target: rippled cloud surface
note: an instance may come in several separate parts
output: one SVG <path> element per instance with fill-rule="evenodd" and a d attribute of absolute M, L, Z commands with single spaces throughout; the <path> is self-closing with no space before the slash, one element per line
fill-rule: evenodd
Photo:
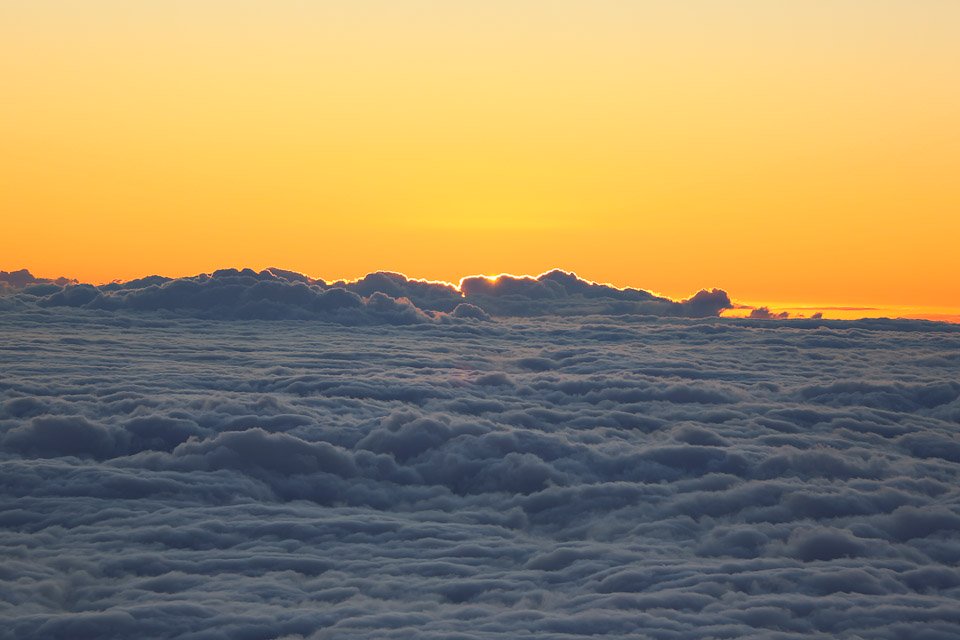
<path fill-rule="evenodd" d="M 911 321 L 788 321 L 602 316 L 487 317 L 484 313 L 451 314 L 444 322 L 370 323 L 182 317 L 71 305 L 15 306 L 0 312 L 0 550 L 0 638 L 375 638 L 956 638 L 960 632 L 960 332 L 953 326 Z M 364 301 L 355 312 L 415 318 L 415 310 Z"/>

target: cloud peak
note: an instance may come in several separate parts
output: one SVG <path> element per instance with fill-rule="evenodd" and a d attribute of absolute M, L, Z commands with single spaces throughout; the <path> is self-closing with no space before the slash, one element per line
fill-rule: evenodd
<path fill-rule="evenodd" d="M 285 269 L 269 268 L 258 272 L 251 269 L 221 269 L 209 274 L 177 278 L 154 276 L 96 286 L 63 279 L 55 280 L 36 279 L 26 271 L 0 272 L 7 295 L 40 307 L 77 307 L 101 310 L 150 311 L 210 318 L 258 319 L 295 319 L 322 318 L 345 324 L 410 324 L 448 321 L 452 319 L 481 319 L 492 316 L 564 316 L 637 314 L 670 317 L 709 317 L 733 306 L 724 290 L 701 291 L 687 300 L 674 301 L 640 289 L 620 288 L 583 279 L 575 274 L 557 269 L 535 276 L 468 276 L 458 284 L 410 278 L 400 273 L 382 271 L 371 273 L 357 280 L 328 282 Z"/>

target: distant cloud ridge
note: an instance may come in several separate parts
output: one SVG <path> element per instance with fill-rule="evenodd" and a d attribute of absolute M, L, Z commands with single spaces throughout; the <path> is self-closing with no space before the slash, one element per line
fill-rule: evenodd
<path fill-rule="evenodd" d="M 411 279 L 399 273 L 374 272 L 356 281 L 327 282 L 288 270 L 271 268 L 258 272 L 250 269 L 223 269 L 191 277 L 173 278 L 154 276 L 97 286 L 63 279 L 51 280 L 34 278 L 28 271 L 0 272 L 0 280 L 7 295 L 40 307 L 73 307 L 111 311 L 147 311 L 214 319 L 235 319 L 286 320 L 320 318 L 349 325 L 437 323 L 460 319 L 482 320 L 494 316 L 567 316 L 632 314 L 668 317 L 712 317 L 733 306 L 727 294 L 720 289 L 704 290 L 686 300 L 674 301 L 643 290 L 594 283 L 557 269 L 537 276 L 464 277 L 459 289 L 447 283 Z"/>

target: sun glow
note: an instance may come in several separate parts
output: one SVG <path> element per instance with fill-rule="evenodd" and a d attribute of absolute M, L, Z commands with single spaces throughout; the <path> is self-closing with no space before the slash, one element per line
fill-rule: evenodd
<path fill-rule="evenodd" d="M 352 279 L 382 268 L 455 283 L 465 273 L 541 273 L 554 265 L 622 286 L 654 289 L 675 300 L 713 284 L 747 300 L 798 300 L 840 306 L 958 307 L 960 260 L 953 244 L 960 235 L 960 88 L 955 61 L 960 59 L 960 4 L 933 1 L 797 3 L 566 2 L 511 3 L 365 0 L 354 3 L 94 1 L 80 4 L 14 0 L 0 4 L 0 59 L 5 99 L 0 102 L 0 209 L 4 214 L 0 269 L 30 268 L 37 275 L 103 282 L 157 273 L 180 277 L 228 266 L 283 266 L 304 273 L 336 273 Z"/>

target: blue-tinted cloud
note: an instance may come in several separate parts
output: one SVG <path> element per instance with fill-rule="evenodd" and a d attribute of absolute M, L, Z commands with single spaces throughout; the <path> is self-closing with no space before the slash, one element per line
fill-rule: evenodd
<path fill-rule="evenodd" d="M 713 317 L 733 305 L 722 290 L 701 291 L 687 300 L 674 301 L 635 289 L 620 289 L 583 280 L 568 272 L 552 271 L 537 277 L 501 276 L 494 280 L 482 277 L 464 278 L 459 290 L 450 284 L 412 279 L 396 273 L 376 272 L 357 281 L 329 283 L 287 270 L 272 268 L 262 271 L 225 269 L 209 274 L 174 279 L 156 276 L 98 286 L 62 281 L 38 281 L 25 271 L 0 276 L 8 297 L 14 294 L 19 302 L 44 307 L 72 307 L 110 311 L 156 312 L 212 319 L 265 320 L 322 319 L 349 325 L 437 323 L 457 319 L 483 320 L 493 316 L 593 315 L 626 314 L 683 317 Z"/>
<path fill-rule="evenodd" d="M 789 317 L 789 312 L 781 312 L 777 313 L 773 312 L 766 306 L 761 306 L 750 311 L 749 318 L 754 319 L 785 319 Z M 819 317 L 815 314 L 814 318 L 822 317 L 822 313 Z"/>
<path fill-rule="evenodd" d="M 608 285 L 593 283 L 579 278 L 574 274 L 555 269 L 537 277 L 503 275 L 494 279 L 478 276 L 465 278 L 461 283 L 461 289 L 467 299 L 496 315 L 538 316 L 542 315 L 627 314 L 641 314 L 659 316 L 697 317 L 716 316 L 724 309 L 733 308 L 729 298 L 722 290 L 701 291 L 688 300 L 677 302 L 637 289 L 619 289 Z"/>
<path fill-rule="evenodd" d="M 960 327 L 929 322 L 656 318 L 648 314 L 499 316 L 461 298 L 447 313 L 404 302 L 403 280 L 372 278 L 363 293 L 289 274 L 230 272 L 201 279 L 157 280 L 20 296 L 0 317 L 0 637 L 397 638 L 951 638 L 960 624 L 960 454 L 956 436 L 960 421 Z M 77 305 L 51 301 L 56 293 L 90 299 Z M 283 311 L 241 315 L 247 304 Z M 330 294 L 338 296 L 324 312 L 310 311 Z M 556 295 L 594 299 L 589 282 L 585 291 Z"/>

